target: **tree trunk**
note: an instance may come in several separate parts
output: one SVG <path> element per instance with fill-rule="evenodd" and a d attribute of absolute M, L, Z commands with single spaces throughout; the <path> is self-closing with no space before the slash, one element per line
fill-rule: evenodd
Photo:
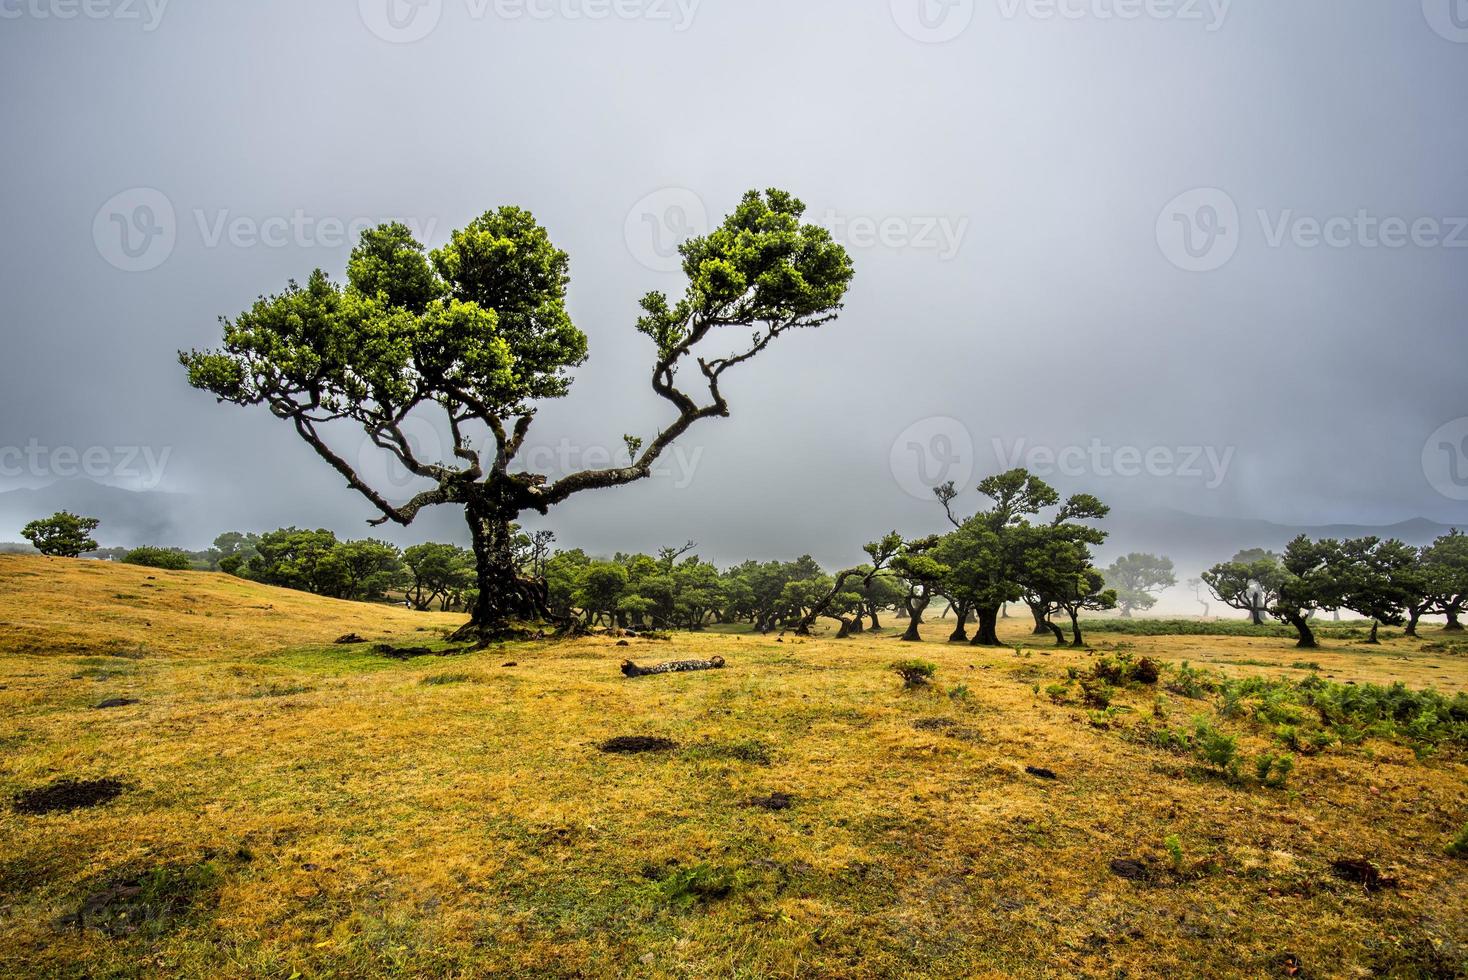
<path fill-rule="evenodd" d="M 1417 638 L 1418 634 L 1417 629 L 1422 613 L 1421 608 L 1413 608 L 1409 610 L 1409 620 L 1406 627 L 1405 635 L 1410 637 Z"/>
<path fill-rule="evenodd" d="M 1132 606 L 1128 603 L 1122 603 L 1121 606 L 1120 618 L 1129 619 L 1133 618 Z"/>
<path fill-rule="evenodd" d="M 1379 621 L 1374 619 L 1373 618 L 1370 636 L 1368 642 L 1373 645 L 1379 645 Z"/>
<path fill-rule="evenodd" d="M 1028 603 L 1030 609 L 1034 620 L 1034 627 L 1032 631 L 1032 635 L 1047 635 L 1051 632 L 1051 627 L 1048 621 L 1045 610 L 1041 605 L 1034 603 Z"/>
<path fill-rule="evenodd" d="M 932 599 L 926 594 L 905 599 L 905 605 L 908 616 L 908 625 L 904 635 L 900 638 L 905 642 L 921 642 L 921 637 L 919 629 L 923 612 L 927 607 Z"/>
<path fill-rule="evenodd" d="M 1292 627 L 1296 629 L 1299 637 L 1297 647 L 1309 649 L 1317 648 L 1318 644 L 1306 617 L 1298 612 L 1285 614 L 1285 619 Z"/>
<path fill-rule="evenodd" d="M 1447 618 L 1447 624 L 1444 629 L 1445 632 L 1461 632 L 1465 630 L 1459 619 L 1461 606 L 1450 606 L 1445 610 Z"/>
<path fill-rule="evenodd" d="M 1264 621 L 1261 609 L 1257 606 L 1251 606 L 1249 610 L 1253 626 L 1260 626 L 1264 625 Z"/>
<path fill-rule="evenodd" d="M 871 622 L 870 630 L 879 632 L 882 628 L 878 618 L 878 610 L 876 606 L 872 604 L 869 611 Z"/>
<path fill-rule="evenodd" d="M 1078 612 L 1072 610 L 1068 615 L 1071 621 L 1073 638 L 1072 643 L 1073 647 L 1079 648 L 1083 646 L 1083 637 L 1079 622 Z"/>
<path fill-rule="evenodd" d="M 1056 641 L 1056 646 L 1066 646 L 1066 641 L 1064 633 L 1060 626 L 1046 619 L 1045 624 L 1053 635 Z"/>
<path fill-rule="evenodd" d="M 520 579 L 515 565 L 511 524 L 514 514 L 497 511 L 491 504 L 471 503 L 466 510 L 472 538 L 478 593 L 469 622 L 450 638 L 456 641 L 497 639 L 513 632 L 517 625 L 550 619 L 544 584 Z"/>
<path fill-rule="evenodd" d="M 997 624 L 1000 611 L 998 607 L 985 608 L 981 607 L 977 609 L 978 629 L 971 643 L 978 646 L 1002 646 L 997 636 Z"/>
<path fill-rule="evenodd" d="M 954 608 L 958 615 L 957 624 L 949 638 L 949 643 L 968 642 L 967 621 L 970 614 L 967 606 L 959 605 Z"/>

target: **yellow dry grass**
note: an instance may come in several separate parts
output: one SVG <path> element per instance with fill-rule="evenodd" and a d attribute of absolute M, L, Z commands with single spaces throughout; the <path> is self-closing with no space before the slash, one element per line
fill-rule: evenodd
<path fill-rule="evenodd" d="M 458 618 L 327 600 L 212 575 L 23 557 L 0 557 L 0 969 L 6 976 L 802 976 L 1283 975 L 1290 955 L 1312 976 L 1421 975 L 1459 965 L 1468 934 L 1468 866 L 1442 850 L 1468 818 L 1468 766 L 1452 751 L 1419 762 L 1407 747 L 1380 739 L 1303 758 L 1284 789 L 1229 783 L 1127 734 L 1154 706 L 1147 689 L 1120 695 L 1135 711 L 1100 729 L 1086 711 L 1035 692 L 1095 658 L 1067 649 L 987 650 L 941 643 L 952 624 L 933 623 L 921 647 L 870 634 L 847 641 L 710 632 L 658 641 L 599 637 L 397 661 L 331 642 L 343 632 L 435 649 Z M 1468 657 L 1395 640 L 1379 651 L 1337 641 L 1308 656 L 1338 680 L 1431 682 L 1448 691 L 1468 685 Z M 1098 652 L 1124 644 L 1166 660 L 1211 663 L 1232 674 L 1303 675 L 1288 640 L 1095 636 Z M 89 896 L 167 869 L 158 918 L 126 936 L 56 924 Z M 12 796 L 59 778 L 118 778 L 126 790 L 105 806 L 39 816 L 16 812 Z M 727 670 L 627 680 L 616 669 L 624 655 L 645 662 L 720 653 Z M 1329 872 L 1331 860 L 1366 857 L 1400 885 L 1373 892 Z M 905 693 L 887 665 L 914 654 L 939 665 L 935 688 Z M 655 735 L 677 742 L 675 751 L 622 757 L 597 750 L 604 738 Z M 1151 880 L 1127 881 L 1109 868 L 1120 857 L 1145 861 Z M 1166 710 L 1179 725 L 1210 707 L 1173 695 Z M 1252 754 L 1268 747 L 1257 728 L 1223 722 Z M 746 805 L 776 791 L 795 798 L 785 811 Z M 1167 838 L 1182 848 L 1182 873 L 1172 873 Z M 113 696 L 140 703 L 103 711 L 91 706 Z M 1027 765 L 1054 770 L 1054 781 L 1027 774 Z"/>

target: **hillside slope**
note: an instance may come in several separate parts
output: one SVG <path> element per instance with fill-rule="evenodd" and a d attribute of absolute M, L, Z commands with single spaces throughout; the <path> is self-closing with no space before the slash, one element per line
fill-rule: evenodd
<path fill-rule="evenodd" d="M 1253 697 L 1231 707 L 1174 665 L 1159 685 L 1116 686 L 1106 712 L 1079 703 L 1066 673 L 1091 671 L 1102 654 L 1194 661 L 1235 677 L 1304 678 L 1312 672 L 1286 639 L 1098 635 L 1095 651 L 1029 647 L 1018 619 L 1003 625 L 1016 650 L 942 644 L 952 624 L 931 623 L 922 646 L 896 643 L 891 632 L 842 641 L 715 632 L 662 639 L 595 637 L 466 652 L 440 639 L 459 618 L 327 600 L 210 575 L 28 558 L 0 558 L 0 976 L 250 977 L 525 976 L 1273 976 L 1453 975 L 1468 966 L 1468 866 L 1444 851 L 1468 818 L 1468 771 L 1460 742 L 1414 748 L 1385 732 L 1311 749 L 1282 785 L 1255 778 L 1253 759 L 1282 749 Z M 1311 655 L 1325 675 L 1382 680 L 1403 666 L 1461 688 L 1468 671 L 1463 641 L 1435 635 L 1369 649 L 1337 639 Z M 1247 764 L 1232 778 L 1155 737 L 1190 730 L 1198 717 L 1235 738 Z M 719 654 L 726 669 L 624 680 L 617 665 Z M 904 692 L 890 664 L 917 654 L 937 665 L 935 685 Z M 666 739 L 640 755 L 604 752 L 608 738 Z M 335 645 L 349 631 L 375 643 Z"/>
<path fill-rule="evenodd" d="M 349 631 L 369 636 L 414 630 L 422 626 L 446 627 L 461 624 L 463 616 L 419 613 L 401 607 L 336 600 L 251 582 L 221 573 L 167 571 L 117 563 L 0 554 L 0 652 L 100 653 L 150 647 L 174 656 L 207 658 L 225 655 L 244 655 L 274 646 L 328 643 Z"/>

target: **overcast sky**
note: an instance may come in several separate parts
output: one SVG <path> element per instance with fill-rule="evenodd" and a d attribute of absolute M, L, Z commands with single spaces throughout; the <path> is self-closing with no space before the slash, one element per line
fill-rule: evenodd
<path fill-rule="evenodd" d="M 789 188 L 852 249 L 858 275 L 838 323 L 780 341 L 727 385 L 733 417 L 697 427 L 654 482 L 574 499 L 547 522 L 565 542 L 605 552 L 696 538 L 709 557 L 845 555 L 886 528 L 939 529 L 923 483 L 1027 464 L 1121 506 L 1298 522 L 1468 520 L 1468 99 L 1468 4 L 1454 0 L 368 0 L 219 2 L 144 0 L 0 0 L 5 165 L 0 187 L 0 490 L 88 472 L 108 482 L 195 494 L 218 530 L 316 524 L 359 536 L 371 509 L 268 412 L 220 405 L 186 385 L 174 351 L 218 342 L 217 320 L 317 267 L 341 275 L 354 223 L 404 219 L 432 246 L 482 211 L 510 202 L 530 208 L 572 258 L 571 310 L 592 348 L 570 396 L 543 409 L 530 444 L 551 469 L 586 461 L 669 417 L 649 391 L 650 345 L 632 329 L 643 292 L 681 289 L 667 261 L 669 243 L 722 217 L 747 187 Z M 395 536 L 405 543 L 456 525 L 450 514 Z"/>

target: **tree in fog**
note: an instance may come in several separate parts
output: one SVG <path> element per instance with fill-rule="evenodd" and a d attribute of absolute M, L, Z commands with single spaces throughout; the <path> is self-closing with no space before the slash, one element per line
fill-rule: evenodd
<path fill-rule="evenodd" d="M 96 550 L 99 543 L 90 536 L 100 526 L 100 521 L 95 518 L 80 516 L 67 511 L 60 511 L 47 518 L 33 521 L 22 527 L 21 534 L 44 556 L 76 558 L 84 553 Z"/>
<path fill-rule="evenodd" d="M 1148 611 L 1158 602 L 1157 593 L 1178 583 L 1171 558 L 1135 552 L 1116 559 L 1103 573 L 1108 586 L 1114 589 L 1122 618 L 1131 618 L 1135 610 Z"/>
<path fill-rule="evenodd" d="M 1247 612 L 1253 625 L 1262 625 L 1279 595 L 1279 590 L 1287 575 L 1277 554 L 1260 549 L 1251 549 L 1240 552 L 1230 561 L 1217 564 L 1202 574 L 1202 580 L 1219 601 L 1232 608 Z"/>
<path fill-rule="evenodd" d="M 514 520 L 524 512 L 541 513 L 579 493 L 647 479 L 662 453 L 698 421 L 731 414 L 721 386 L 731 370 L 761 354 L 776 338 L 795 330 L 823 325 L 837 317 L 853 274 L 850 258 L 825 229 L 801 222 L 806 207 L 787 192 L 748 193 L 721 226 L 680 246 L 688 287 L 679 300 L 654 291 L 643 298 L 637 328 L 656 348 L 650 387 L 676 414 L 651 439 L 626 435 L 627 463 L 560 476 L 510 471 L 529 433 L 539 402 L 568 394 L 572 370 L 587 358 L 587 341 L 566 310 L 569 260 L 529 212 L 511 206 L 487 212 L 430 253 L 399 223 L 364 231 L 349 260 L 344 285 L 319 270 L 223 324 L 222 348 L 179 353 L 192 385 L 238 405 L 263 405 L 285 422 L 382 515 L 372 523 L 410 524 L 425 507 L 447 504 L 463 508 L 472 537 L 478 594 L 464 638 L 487 639 L 550 614 L 546 585 L 522 578 L 516 566 Z M 425 487 L 406 501 L 389 500 L 327 438 L 333 422 L 353 423 Z M 436 412 L 451 435 L 445 458 L 430 457 L 410 441 L 404 423 L 424 412 Z"/>

